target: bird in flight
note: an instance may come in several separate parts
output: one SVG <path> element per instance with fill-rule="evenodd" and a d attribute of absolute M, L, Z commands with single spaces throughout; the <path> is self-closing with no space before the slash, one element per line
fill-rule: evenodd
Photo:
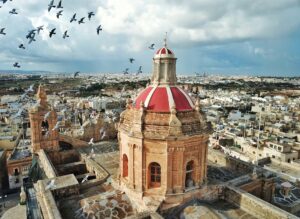
<path fill-rule="evenodd" d="M 43 31 L 43 25 L 38 27 L 37 26 L 37 30 L 36 28 L 38 35 L 42 29 Z"/>
<path fill-rule="evenodd" d="M 152 50 L 154 50 L 154 48 L 155 44 L 151 44 L 148 48 Z"/>
<path fill-rule="evenodd" d="M 56 15 L 56 16 L 59 20 L 60 15 L 61 17 L 62 15 L 63 10 L 60 10 Z"/>
<path fill-rule="evenodd" d="M 93 146 L 94 144 L 94 138 L 91 138 L 88 144 Z"/>
<path fill-rule="evenodd" d="M 102 28 L 100 24 L 97 28 L 97 32 L 98 36 L 101 30 L 102 32 Z"/>
<path fill-rule="evenodd" d="M 25 49 L 25 46 L 22 44 L 20 44 L 18 48 L 23 49 Z"/>
<path fill-rule="evenodd" d="M 70 21 L 71 24 L 73 21 L 76 21 L 76 12 L 72 17 Z"/>
<path fill-rule="evenodd" d="M 14 15 L 18 14 L 15 8 L 14 8 L 10 11 L 8 12 L 11 14 L 16 14 Z"/>
<path fill-rule="evenodd" d="M 60 0 L 57 6 L 57 8 L 63 8 L 62 5 L 62 0 Z"/>
<path fill-rule="evenodd" d="M 84 23 L 84 21 L 85 17 L 82 17 L 78 22 L 78 24 Z"/>
<path fill-rule="evenodd" d="M 74 73 L 74 78 L 77 76 L 79 76 L 79 73 L 81 72 L 78 71 Z"/>
<path fill-rule="evenodd" d="M 58 129 L 60 125 L 60 123 L 62 122 L 58 121 L 52 130 L 53 131 Z"/>
<path fill-rule="evenodd" d="M 35 36 L 35 31 L 38 31 L 35 29 L 31 30 L 30 30 L 26 36 L 27 39 L 31 38 Z"/>
<path fill-rule="evenodd" d="M 142 73 L 142 66 L 139 66 L 139 68 L 137 72 L 137 76 L 138 75 Z"/>
<path fill-rule="evenodd" d="M 31 44 L 31 42 L 36 41 L 34 37 L 35 37 L 35 32 L 34 34 L 29 36 L 29 42 L 27 43 Z"/>
<path fill-rule="evenodd" d="M 32 84 L 32 86 L 31 84 L 29 88 L 25 90 L 26 93 L 31 92 L 33 92 L 34 91 L 33 86 L 34 88 L 34 84 Z"/>
<path fill-rule="evenodd" d="M 67 34 L 67 30 L 66 30 L 63 35 L 63 39 L 68 38 L 70 36 Z"/>
<path fill-rule="evenodd" d="M 14 66 L 12 67 L 19 68 L 21 67 L 18 62 L 16 62 L 12 65 Z"/>
<path fill-rule="evenodd" d="M 126 68 L 124 72 L 123 70 L 123 73 L 124 75 L 129 74 L 128 70 L 130 69 L 128 68 Z"/>
<path fill-rule="evenodd" d="M 56 187 L 55 183 L 55 179 L 52 179 L 52 180 L 48 182 L 45 188 L 46 191 L 51 189 L 55 189 Z"/>
<path fill-rule="evenodd" d="M 92 16 L 95 16 L 94 12 L 88 12 L 88 19 L 90 20 Z"/>
<path fill-rule="evenodd" d="M 44 120 L 47 120 L 50 115 L 51 112 L 49 110 L 44 116 Z"/>
<path fill-rule="evenodd" d="M 52 36 L 53 35 L 57 34 L 55 32 L 56 28 L 55 28 L 51 30 L 49 34 L 50 39 Z"/>
<path fill-rule="evenodd" d="M 51 0 L 51 1 L 48 6 L 48 11 L 49 13 L 51 9 L 56 7 L 54 4 L 54 0 Z"/>
<path fill-rule="evenodd" d="M 1 28 L 0 30 L 0 34 L 5 35 L 7 34 L 4 32 L 5 28 Z"/>
<path fill-rule="evenodd" d="M 130 63 L 132 63 L 136 60 L 134 58 L 129 58 Z"/>

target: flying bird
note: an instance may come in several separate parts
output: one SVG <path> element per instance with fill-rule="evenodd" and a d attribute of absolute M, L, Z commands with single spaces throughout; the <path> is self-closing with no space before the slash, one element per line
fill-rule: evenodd
<path fill-rule="evenodd" d="M 64 33 L 63 38 L 64 39 L 70 36 L 67 34 L 67 29 Z"/>
<path fill-rule="evenodd" d="M 74 73 L 74 78 L 77 76 L 79 76 L 79 73 L 81 72 L 78 71 Z"/>
<path fill-rule="evenodd" d="M 31 42 L 36 41 L 34 37 L 35 37 L 35 34 L 33 34 L 33 35 L 29 37 L 29 42 L 27 43 L 31 44 Z"/>
<path fill-rule="evenodd" d="M 61 11 L 57 12 L 56 16 L 59 20 L 60 15 L 61 17 L 62 15 L 63 10 L 59 10 Z"/>
<path fill-rule="evenodd" d="M 56 28 L 55 28 L 51 30 L 49 34 L 49 36 L 50 38 L 57 33 L 55 33 Z"/>
<path fill-rule="evenodd" d="M 51 112 L 49 110 L 44 116 L 44 120 L 47 120 L 50 115 Z"/>
<path fill-rule="evenodd" d="M 94 12 L 89 12 L 88 15 L 88 19 L 90 20 L 92 16 L 95 16 Z"/>
<path fill-rule="evenodd" d="M 12 65 L 14 66 L 12 67 L 19 68 L 21 67 L 18 62 L 16 62 Z"/>
<path fill-rule="evenodd" d="M 58 121 L 52 130 L 53 131 L 58 129 L 60 125 L 60 123 L 62 122 Z"/>
<path fill-rule="evenodd" d="M 72 17 L 70 21 L 71 24 L 73 21 L 77 21 L 76 18 L 76 12 Z"/>
<path fill-rule="evenodd" d="M 60 0 L 57 6 L 57 8 L 63 8 L 62 5 L 62 0 Z"/>
<path fill-rule="evenodd" d="M 86 175 L 81 182 L 82 183 L 86 182 L 88 180 L 89 174 L 86 174 Z"/>
<path fill-rule="evenodd" d="M 152 50 L 154 50 L 154 48 L 155 44 L 151 44 L 148 48 Z"/>
<path fill-rule="evenodd" d="M 78 22 L 78 24 L 84 23 L 84 21 L 85 17 L 82 17 Z"/>
<path fill-rule="evenodd" d="M 107 136 L 106 131 L 104 131 L 102 137 L 101 135 L 101 140 L 102 140 Z"/>
<path fill-rule="evenodd" d="M 21 43 L 18 47 L 18 48 L 23 49 L 25 49 L 25 46 L 22 44 Z"/>
<path fill-rule="evenodd" d="M 142 73 L 142 66 L 139 66 L 139 68 L 137 72 L 137 75 Z"/>
<path fill-rule="evenodd" d="M 128 70 L 130 69 L 128 68 L 126 68 L 124 72 L 123 70 L 123 73 L 124 75 L 129 74 Z"/>
<path fill-rule="evenodd" d="M 17 15 L 18 14 L 15 8 L 14 8 L 10 11 L 9 12 L 10 14 L 14 14 Z"/>
<path fill-rule="evenodd" d="M 38 35 L 42 29 L 43 31 L 43 25 L 38 27 L 37 26 L 37 30 L 36 28 Z"/>
<path fill-rule="evenodd" d="M 133 58 L 129 58 L 130 63 L 134 63 L 132 62 L 136 60 Z"/>
<path fill-rule="evenodd" d="M 28 31 L 28 34 L 26 36 L 27 39 L 31 38 L 35 36 L 35 31 L 38 31 L 35 29 Z"/>
<path fill-rule="evenodd" d="M 51 0 L 51 1 L 48 6 L 48 11 L 49 13 L 51 9 L 56 7 L 54 4 L 54 0 Z"/>
<path fill-rule="evenodd" d="M 45 190 L 50 190 L 48 189 L 56 188 L 55 181 L 55 179 L 52 179 L 52 180 L 48 182 L 45 188 Z"/>
<path fill-rule="evenodd" d="M 91 138 L 89 142 L 88 143 L 88 144 L 93 146 L 94 144 L 93 140 L 94 142 L 94 138 Z"/>
<path fill-rule="evenodd" d="M 32 84 L 32 86 L 31 84 L 29 88 L 25 90 L 26 93 L 31 92 L 33 92 L 34 91 L 33 86 L 34 88 L 34 84 Z"/>
<path fill-rule="evenodd" d="M 0 34 L 5 35 L 7 34 L 4 32 L 5 28 L 1 28 L 0 30 Z"/>
<path fill-rule="evenodd" d="M 97 32 L 98 36 L 101 30 L 102 32 L 102 28 L 100 24 L 97 28 Z"/>

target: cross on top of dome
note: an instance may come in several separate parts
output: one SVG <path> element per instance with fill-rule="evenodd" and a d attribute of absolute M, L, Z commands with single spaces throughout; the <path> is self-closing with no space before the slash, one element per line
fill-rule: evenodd
<path fill-rule="evenodd" d="M 158 50 L 157 51 L 154 56 L 154 58 L 175 58 L 174 52 L 170 49 L 168 48 L 167 43 L 167 31 L 165 34 L 164 42 L 164 46 Z"/>

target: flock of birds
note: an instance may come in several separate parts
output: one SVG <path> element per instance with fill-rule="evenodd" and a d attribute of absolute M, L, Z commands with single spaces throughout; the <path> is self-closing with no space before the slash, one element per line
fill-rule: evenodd
<path fill-rule="evenodd" d="M 36 29 L 29 30 L 27 35 L 26 36 L 27 41 L 28 39 L 28 44 L 30 44 L 35 41 L 36 41 L 36 35 L 37 35 L 41 34 L 39 33 L 44 30 L 44 25 L 34 28 Z M 63 10 L 60 10 L 59 9 L 63 9 L 62 0 L 59 1 L 57 5 L 54 4 L 54 0 L 50 0 L 52 1 L 48 4 L 48 11 L 50 14 L 51 8 L 55 8 L 59 10 L 59 11 L 55 14 L 58 20 L 63 14 Z M 49 37 L 51 38 L 58 33 L 56 33 L 56 28 L 54 28 L 49 31 Z M 63 34 L 62 38 L 65 39 L 70 37 L 68 30 L 65 30 Z M 90 21 L 94 15 L 95 17 L 95 13 L 92 11 L 87 13 L 87 16 Z M 74 13 L 70 20 L 70 23 L 75 22 L 77 21 L 76 14 L 77 13 Z M 13 8 L 9 13 L 9 14 L 14 15 L 18 15 L 17 9 Z M 96 29 L 96 33 L 99 35 L 102 30 L 102 25 L 99 25 Z M 85 17 L 80 17 L 82 18 L 78 19 L 78 24 L 84 24 L 85 22 Z M 0 28 L 0 35 L 6 35 L 5 28 L 1 27 L 3 28 Z M 13 63 L 13 67 L 18 68 L 22 67 L 21 66 L 18 62 Z M 21 49 L 25 50 L 26 48 L 24 44 L 23 43 L 18 46 L 19 49 Z M 9 0 L 4 0 L 0 0 L 0 2 L 2 1 L 3 5 Z M 2 7 L 1 5 L 0 8 Z"/>
<path fill-rule="evenodd" d="M 54 0 L 51 0 L 49 4 L 48 5 L 48 11 L 49 13 L 55 9 L 57 9 L 56 16 L 57 19 L 60 19 L 61 16 L 63 16 L 64 9 L 63 5 L 62 0 L 60 0 L 55 6 Z M 34 28 L 36 29 L 29 30 L 26 36 L 27 41 L 28 39 L 28 44 L 30 44 L 35 41 L 36 41 L 36 35 L 37 35 L 41 34 L 39 33 L 44 30 L 44 25 Z M 71 17 L 69 21 L 70 23 L 74 22 L 78 22 L 79 25 L 85 23 L 85 21 L 86 17 L 82 17 L 78 18 L 76 13 L 74 13 L 72 17 Z M 49 31 L 49 38 L 51 38 L 55 35 L 57 34 L 56 29 L 57 28 L 54 28 Z M 19 13 L 16 8 L 14 8 L 9 11 L 9 14 L 14 15 L 18 15 Z M 90 21 L 95 14 L 93 11 L 91 11 L 87 13 L 87 17 L 89 21 Z M 70 37 L 70 36 L 67 29 L 63 33 L 62 38 L 65 39 Z M 102 25 L 100 25 L 96 28 L 96 32 L 98 36 L 102 30 Z M 6 31 L 5 33 L 6 28 L 4 27 L 0 28 L 0 35 L 6 35 Z M 18 61 L 13 64 L 14 69 L 15 68 L 21 68 L 21 66 Z M 142 73 L 142 66 L 139 66 L 138 70 L 136 71 L 136 75 L 138 75 Z M 22 43 L 17 47 L 20 49 L 24 50 L 26 49 L 25 45 Z M 129 74 L 129 69 L 131 68 L 125 68 L 127 69 L 123 70 L 123 74 L 125 75 Z M 155 45 L 153 42 L 147 49 L 154 50 Z M 135 60 L 134 58 L 129 58 L 129 62 L 132 64 Z M 3 4 L 3 5 L 8 1 L 13 1 L 11 0 L 0 0 Z M 74 73 L 74 78 L 79 75 L 79 71 Z M 2 7 L 1 5 L 0 8 Z"/>

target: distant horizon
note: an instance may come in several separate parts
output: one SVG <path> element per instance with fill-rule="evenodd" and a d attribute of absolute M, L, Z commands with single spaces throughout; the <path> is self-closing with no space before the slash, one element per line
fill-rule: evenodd
<path fill-rule="evenodd" d="M 279 78 L 300 78 L 300 72 L 299 74 L 291 75 L 280 75 L 282 76 L 264 74 L 260 75 L 252 73 L 244 73 L 236 74 L 224 73 L 202 72 L 184 73 L 176 72 L 177 76 L 196 76 L 203 77 L 204 73 L 206 77 L 212 76 L 229 77 L 258 77 Z M 16 74 L 37 75 L 44 75 L 51 74 L 49 75 L 62 74 L 71 75 L 75 73 L 73 72 L 67 72 L 61 71 L 55 72 L 51 71 L 39 70 L 1 70 L 0 68 L 0 75 L 7 74 Z M 95 75 L 96 74 L 102 75 L 108 74 L 119 75 L 123 75 L 123 73 L 121 72 L 80 72 L 80 74 L 82 74 L 86 75 L 91 74 Z M 146 72 L 148 73 L 143 73 L 139 75 L 141 76 L 151 76 L 152 72 Z M 129 74 L 123 76 L 136 76 L 135 73 L 134 73 L 129 72 Z"/>
<path fill-rule="evenodd" d="M 277 0 L 260 1 L 256 0 L 235 0 L 229 1 L 221 0 L 213 1 L 203 0 L 183 2 L 179 1 L 159 0 L 148 1 L 130 0 L 117 1 L 113 0 L 83 0 L 62 1 L 63 11 L 61 16 L 57 18 L 58 8 L 53 8 L 49 12 L 47 6 L 50 0 L 32 0 L 28 1 L 8 1 L 0 8 L 0 29 L 4 28 L 5 35 L 0 34 L 0 69 L 17 70 L 13 64 L 17 63 L 21 70 L 35 71 L 45 69 L 50 72 L 122 72 L 129 67 L 129 72 L 136 72 L 142 66 L 142 72 L 151 72 L 153 56 L 158 49 L 164 46 L 164 38 L 167 38 L 167 45 L 174 53 L 177 59 L 177 71 L 191 76 L 195 72 L 211 72 L 209 74 L 263 76 L 275 76 L 294 77 L 300 75 L 300 7 L 299 0 L 291 0 L 287 1 Z M 34 40 L 29 44 L 28 34 L 34 29 Z M 76 13 L 77 22 L 70 22 L 71 17 Z M 87 14 L 92 11 L 95 15 L 88 19 Z M 85 17 L 84 23 L 79 25 L 78 20 Z M 37 33 L 36 29 L 42 25 L 44 29 Z M 9 13 L 13 8 L 17 10 L 18 14 Z M 55 28 L 55 35 L 48 35 Z M 96 32 L 101 24 L 102 31 Z M 69 37 L 63 38 L 65 32 Z M 130 58 L 136 59 L 130 62 Z"/>

